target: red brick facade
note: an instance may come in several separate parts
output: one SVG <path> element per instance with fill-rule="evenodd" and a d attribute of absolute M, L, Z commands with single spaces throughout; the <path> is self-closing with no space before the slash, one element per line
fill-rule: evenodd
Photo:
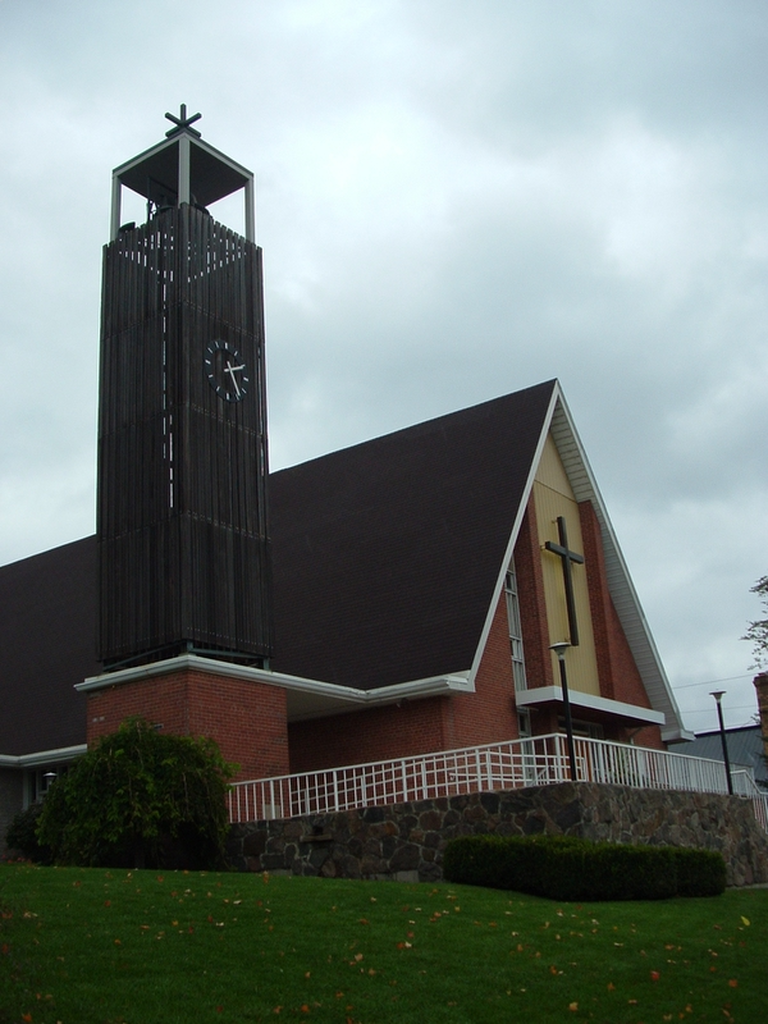
<path fill-rule="evenodd" d="M 494 615 L 475 681 L 475 693 L 455 694 L 448 702 L 445 715 L 448 749 L 499 742 L 519 737 L 519 727 L 514 695 L 514 684 L 505 598 L 503 593 Z"/>
<path fill-rule="evenodd" d="M 768 759 L 768 673 L 762 672 L 755 677 L 753 681 L 756 691 L 764 750 L 765 755 Z"/>
<path fill-rule="evenodd" d="M 519 736 L 505 597 L 500 595 L 475 680 L 475 692 L 414 700 L 288 724 L 285 690 L 197 668 L 134 679 L 88 694 L 88 742 L 116 729 L 127 716 L 140 714 L 172 733 L 213 736 L 226 759 L 240 763 L 239 779 L 256 778 L 308 771 L 339 765 L 371 762 L 514 739 Z M 608 590 L 599 522 L 590 502 L 579 505 L 601 696 L 648 709 L 650 704 Z M 528 688 L 554 685 L 534 499 L 532 495 L 519 532 L 515 556 Z M 610 714 L 581 712 L 579 716 L 601 724 L 607 739 L 626 741 L 633 737 L 639 745 L 663 748 L 659 727 L 625 726 Z M 558 731 L 559 704 L 544 704 L 531 707 L 532 732 L 541 734 Z"/>
<path fill-rule="evenodd" d="M 532 491 L 519 532 L 514 553 L 514 559 L 518 585 L 521 622 L 523 634 L 527 684 L 530 688 L 555 685 L 552 663 L 542 568 L 540 543 L 536 523 L 536 512 L 534 495 Z"/>
<path fill-rule="evenodd" d="M 286 694 L 283 689 L 198 669 L 183 669 L 170 673 L 133 679 L 89 692 L 87 708 L 87 741 L 90 746 L 100 736 L 116 731 L 122 721 L 137 714 L 172 734 L 209 736 L 216 740 L 225 759 L 239 764 L 236 779 L 248 779 L 287 774 L 289 770 Z"/>
<path fill-rule="evenodd" d="M 649 709 L 651 705 L 608 589 L 600 525 L 591 502 L 580 502 L 579 507 L 593 632 L 597 661 L 601 696 L 621 702 Z M 665 750 L 658 725 L 640 728 L 614 725 L 606 733 L 606 737 L 621 742 L 634 738 L 636 745 Z"/>
<path fill-rule="evenodd" d="M 404 700 L 399 704 L 363 710 L 341 715 L 291 723 L 288 728 L 292 772 L 300 772 L 339 765 L 372 762 L 446 749 L 444 725 L 444 713 L 449 697 L 433 697 L 414 701 Z"/>

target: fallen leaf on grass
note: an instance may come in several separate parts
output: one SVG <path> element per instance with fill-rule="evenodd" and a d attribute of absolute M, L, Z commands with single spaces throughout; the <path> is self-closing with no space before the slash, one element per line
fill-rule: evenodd
<path fill-rule="evenodd" d="M 738 981 L 735 979 L 730 979 L 728 983 L 729 987 L 735 988 L 738 987 Z"/>
<path fill-rule="evenodd" d="M 568 1009 L 573 1012 L 579 1011 L 578 1010 L 578 1002 L 574 1001 L 569 1004 Z"/>
<path fill-rule="evenodd" d="M 750 920 L 742 915 L 741 919 L 742 923 L 746 926 L 750 926 Z"/>

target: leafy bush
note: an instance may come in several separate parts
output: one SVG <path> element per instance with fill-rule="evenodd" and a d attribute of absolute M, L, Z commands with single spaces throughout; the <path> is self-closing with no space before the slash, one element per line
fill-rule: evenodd
<path fill-rule="evenodd" d="M 54 782 L 48 792 L 37 829 L 38 841 L 50 847 L 55 863 L 88 866 L 213 868 L 222 864 L 224 844 L 229 829 L 225 798 L 235 767 L 225 762 L 213 740 L 163 734 L 138 717 L 125 721 L 117 732 L 106 737 L 73 764 L 67 774 Z"/>
<path fill-rule="evenodd" d="M 504 837 L 488 835 L 458 837 L 447 844 L 443 862 L 444 877 L 450 881 L 518 891 L 559 900 L 617 900 L 660 899 L 676 896 L 700 896 L 721 894 L 725 888 L 725 863 L 721 854 L 711 851 L 661 846 L 638 846 L 592 842 L 571 837 L 556 836 Z"/>
<path fill-rule="evenodd" d="M 31 804 L 28 808 L 17 813 L 14 817 L 6 833 L 6 843 L 9 850 L 20 853 L 27 859 L 39 864 L 50 864 L 52 860 L 52 852 L 50 848 L 39 843 L 36 830 L 42 809 L 42 804 Z"/>

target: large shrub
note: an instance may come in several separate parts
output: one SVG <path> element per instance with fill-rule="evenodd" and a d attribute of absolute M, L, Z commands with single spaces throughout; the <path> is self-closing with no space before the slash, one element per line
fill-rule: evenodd
<path fill-rule="evenodd" d="M 106 737 L 73 764 L 67 774 L 54 781 L 48 792 L 37 829 L 38 841 L 51 849 L 56 864 L 99 866 L 212 868 L 221 864 L 228 826 L 225 798 L 235 767 L 225 762 L 213 740 L 169 735 L 158 731 L 141 718 L 126 720 L 117 732 Z"/>
<path fill-rule="evenodd" d="M 27 808 L 17 813 L 12 820 L 6 834 L 6 844 L 9 852 L 18 853 L 29 860 L 39 864 L 50 864 L 52 859 L 52 852 L 49 848 L 40 844 L 37 834 L 37 827 L 42 809 L 42 804 L 32 804 Z"/>
<path fill-rule="evenodd" d="M 450 881 L 518 891 L 559 900 L 604 900 L 661 899 L 676 896 L 708 896 L 723 893 L 726 881 L 726 867 L 722 855 L 713 851 L 663 846 L 641 846 L 592 842 L 571 837 L 556 836 L 506 837 L 491 835 L 471 835 L 451 840 L 446 847 L 443 864 L 444 877 Z"/>

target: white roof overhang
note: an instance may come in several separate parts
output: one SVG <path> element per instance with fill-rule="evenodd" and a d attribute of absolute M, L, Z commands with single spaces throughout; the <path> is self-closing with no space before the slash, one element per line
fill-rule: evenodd
<path fill-rule="evenodd" d="M 665 725 L 665 717 L 662 712 L 574 690 L 568 687 L 569 703 L 574 710 L 580 709 L 601 712 L 639 724 Z M 544 686 L 516 693 L 516 702 L 519 707 L 527 707 L 545 703 L 563 703 L 562 689 L 557 686 Z"/>
<path fill-rule="evenodd" d="M 29 753 L 22 755 L 6 755 L 0 754 L 0 767 L 21 768 L 31 768 L 54 764 L 66 763 L 83 754 L 87 751 L 87 744 L 80 744 L 67 747 Z"/>
<path fill-rule="evenodd" d="M 395 704 L 405 701 L 469 691 L 468 672 L 411 681 L 370 690 L 348 687 L 322 681 L 303 678 L 193 655 L 184 655 L 151 665 L 133 667 L 89 678 L 74 686 L 77 691 L 87 693 L 133 681 L 190 669 L 208 672 L 215 675 L 279 687 L 287 692 L 288 722 L 329 716 L 363 708 Z"/>

